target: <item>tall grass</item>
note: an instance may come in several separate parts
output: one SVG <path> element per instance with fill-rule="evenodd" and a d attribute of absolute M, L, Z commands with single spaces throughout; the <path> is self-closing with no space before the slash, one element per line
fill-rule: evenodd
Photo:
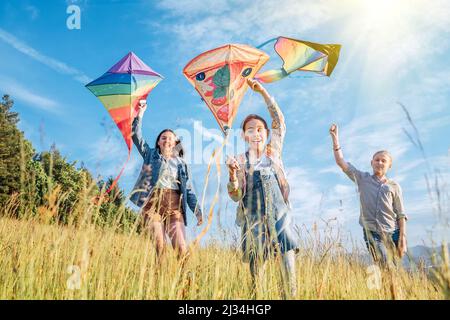
<path fill-rule="evenodd" d="M 420 153 L 424 162 L 426 170 L 424 177 L 426 183 L 428 195 L 432 206 L 432 212 L 436 215 L 439 226 L 444 232 L 444 236 L 440 247 L 440 251 L 435 248 L 432 257 L 432 262 L 435 268 L 431 269 L 431 274 L 443 292 L 446 299 L 450 300 L 450 266 L 448 242 L 447 236 L 450 229 L 450 191 L 448 183 L 440 171 L 432 166 L 429 160 L 422 142 L 419 130 L 416 125 L 407 107 L 400 102 L 397 102 L 404 113 L 409 125 L 410 129 L 403 128 L 404 132 L 410 141 Z"/>
<path fill-rule="evenodd" d="M 128 213 L 124 205 L 107 217 L 100 217 L 100 204 L 104 196 L 104 191 L 93 200 L 94 183 L 81 189 L 76 205 L 62 226 L 57 218 L 62 201 L 67 195 L 57 185 L 49 187 L 45 204 L 34 210 L 31 205 L 23 200 L 23 194 L 12 195 L 6 205 L 0 209 L 0 299 L 251 299 L 253 295 L 249 266 L 241 261 L 238 239 L 226 246 L 212 241 L 200 247 L 197 241 L 193 241 L 188 260 L 178 260 L 175 252 L 168 247 L 162 259 L 158 259 L 150 235 L 141 229 L 141 219 L 122 219 Z M 369 267 L 361 258 L 361 253 L 356 246 L 349 252 L 343 247 L 340 234 L 327 225 L 325 232 L 321 233 L 315 228 L 301 230 L 302 238 L 301 248 L 296 257 L 297 283 L 298 291 L 294 299 L 450 299 L 450 280 L 448 250 L 445 246 L 432 276 L 421 267 L 412 273 L 402 269 L 393 271 Z M 256 299 L 282 299 L 283 295 L 279 256 L 267 262 L 257 288 Z M 213 212 L 210 207 L 206 226 L 198 239 L 209 229 Z M 442 202 L 440 188 L 429 191 Z M 22 213 L 18 218 L 17 211 Z"/>
<path fill-rule="evenodd" d="M 136 231 L 138 223 L 128 231 L 119 231 L 116 225 L 102 226 L 94 223 L 99 208 L 87 200 L 79 202 L 74 214 L 81 215 L 77 222 L 65 226 L 48 222 L 57 209 L 57 201 L 49 202 L 49 206 L 41 207 L 38 216 L 34 215 L 21 219 L 10 217 L 20 199 L 15 195 L 4 208 L 0 220 L 0 299 L 250 299 L 252 295 L 251 279 L 247 264 L 243 263 L 237 246 L 221 246 L 212 242 L 204 247 L 196 247 L 182 267 L 174 252 L 169 247 L 162 259 L 158 261 L 149 233 Z M 358 252 L 347 253 L 335 238 L 320 238 L 312 232 L 310 237 L 305 238 L 296 259 L 297 266 L 298 292 L 294 299 L 444 299 L 446 293 L 423 272 L 409 273 L 401 269 L 393 274 L 382 270 L 380 288 L 374 288 L 367 284 L 373 275 L 367 273 L 367 267 L 360 261 Z M 261 299 L 282 299 L 280 261 L 276 258 L 267 263 L 255 298 Z M 57 200 L 59 191 L 55 188 L 52 196 Z"/>

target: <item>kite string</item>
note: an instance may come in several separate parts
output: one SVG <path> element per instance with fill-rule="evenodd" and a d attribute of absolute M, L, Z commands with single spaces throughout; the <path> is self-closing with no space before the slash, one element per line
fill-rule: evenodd
<path fill-rule="evenodd" d="M 209 183 L 209 176 L 211 172 L 212 161 L 215 159 L 216 160 L 217 172 L 218 178 L 216 191 L 212 202 L 209 208 L 207 224 L 204 228 L 192 243 L 189 250 L 192 252 L 197 245 L 207 232 L 212 224 L 212 220 L 215 206 L 219 198 L 220 186 L 220 178 L 221 174 L 220 165 L 220 160 L 224 147 L 228 142 L 229 134 L 226 134 L 222 142 L 221 146 L 218 146 L 212 153 L 208 162 L 208 166 L 203 190 L 202 199 L 202 203 L 201 207 L 204 208 L 204 202 L 206 195 L 206 190 Z"/>
<path fill-rule="evenodd" d="M 213 214 L 213 210 L 218 200 L 220 189 L 220 180 L 221 172 L 220 159 L 222 155 L 225 146 L 227 145 L 230 131 L 227 131 L 223 140 L 221 146 L 217 147 L 212 153 L 208 162 L 208 166 L 202 195 L 202 201 L 201 208 L 203 209 L 204 205 L 204 201 L 206 196 L 206 190 L 209 183 L 209 177 L 211 170 L 212 163 L 213 159 L 216 159 L 216 164 L 218 175 L 218 182 L 216 191 L 211 205 L 209 210 L 208 217 L 207 225 L 196 238 L 190 246 L 190 250 L 193 250 L 209 229 L 212 223 Z M 253 97 L 254 93 L 252 89 L 249 101 L 251 107 L 253 103 Z"/>
<path fill-rule="evenodd" d="M 209 209 L 207 224 L 205 227 L 191 244 L 189 247 L 190 252 L 193 252 L 198 245 L 200 241 L 208 231 L 211 225 L 215 206 L 219 198 L 221 175 L 221 171 L 220 160 L 225 146 L 227 145 L 229 137 L 229 130 L 225 135 L 221 145 L 216 148 L 212 153 L 208 162 L 207 173 L 206 173 L 204 186 L 202 194 L 201 208 L 203 209 L 205 200 L 207 187 L 209 183 L 209 176 L 211 172 L 212 162 L 215 158 L 216 162 L 217 172 L 218 178 L 216 191 L 213 199 Z M 249 100 L 250 107 L 253 107 L 253 101 L 254 93 L 252 89 Z"/>
<path fill-rule="evenodd" d="M 218 176 L 217 188 L 213 200 L 212 204 L 211 204 L 208 216 L 208 222 L 206 226 L 195 240 L 192 246 L 193 249 L 209 229 L 211 225 L 213 216 L 213 210 L 216 203 L 219 197 L 221 176 L 221 170 L 220 161 L 225 146 L 227 145 L 229 137 L 229 130 L 223 140 L 222 145 L 215 149 L 212 154 L 209 161 L 208 166 L 207 175 L 205 179 L 205 185 L 203 193 L 202 202 L 202 208 L 204 200 L 206 189 L 209 182 L 209 176 L 211 168 L 211 163 L 214 158 L 216 159 L 216 164 Z M 249 103 L 252 107 L 254 93 L 252 89 Z"/>
<path fill-rule="evenodd" d="M 131 153 L 131 149 L 129 149 L 127 159 L 122 168 L 119 174 L 114 180 L 106 192 L 106 194 L 109 194 L 111 191 L 116 185 L 119 179 L 124 171 L 125 168 L 130 158 Z"/>

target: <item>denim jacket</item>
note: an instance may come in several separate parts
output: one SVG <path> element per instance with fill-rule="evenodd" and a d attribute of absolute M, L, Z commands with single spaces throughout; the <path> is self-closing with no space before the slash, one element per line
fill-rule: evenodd
<path fill-rule="evenodd" d="M 290 208 L 289 198 L 290 188 L 285 174 L 284 167 L 281 156 L 286 132 L 286 127 L 283 113 L 276 102 L 273 97 L 267 107 L 272 119 L 272 135 L 270 141 L 266 147 L 265 152 L 266 156 L 270 159 L 275 172 L 276 178 L 286 205 Z M 247 152 L 236 156 L 236 157 L 241 169 L 237 171 L 237 181 L 228 183 L 227 186 L 229 196 L 234 201 L 239 203 L 237 207 L 236 216 L 236 224 L 241 227 L 245 221 L 243 199 L 245 194 L 247 179 Z"/>
<path fill-rule="evenodd" d="M 149 199 L 155 185 L 158 180 L 163 159 L 158 150 L 149 146 L 142 136 L 142 120 L 140 117 L 136 117 L 132 124 L 133 134 L 132 139 L 144 161 L 141 171 L 133 189 L 130 199 L 134 204 L 142 208 Z M 178 179 L 180 183 L 181 207 L 185 225 L 187 225 L 186 212 L 186 204 L 198 218 L 203 214 L 198 206 L 197 199 L 192 187 L 189 168 L 183 158 L 177 156 L 178 162 Z"/>

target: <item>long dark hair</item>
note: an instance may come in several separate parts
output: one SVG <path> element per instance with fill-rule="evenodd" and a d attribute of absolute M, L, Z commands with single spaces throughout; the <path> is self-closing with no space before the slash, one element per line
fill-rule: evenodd
<path fill-rule="evenodd" d="M 166 132 L 171 132 L 175 137 L 175 147 L 174 147 L 178 152 L 178 156 L 182 158 L 184 157 L 184 150 L 180 140 L 173 130 L 171 129 L 163 129 L 158 135 L 155 142 L 155 149 L 157 149 L 159 153 L 161 153 L 160 146 L 159 148 L 158 142 L 160 139 L 161 135 L 165 133 Z"/>

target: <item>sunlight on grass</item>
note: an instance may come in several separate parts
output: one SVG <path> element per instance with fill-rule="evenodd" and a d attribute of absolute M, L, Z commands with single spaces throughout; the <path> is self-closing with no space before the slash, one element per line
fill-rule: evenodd
<path fill-rule="evenodd" d="M 67 226 L 43 223 L 39 215 L 20 220 L 6 216 L 14 204 L 12 199 L 0 219 L 0 249 L 2 256 L 0 263 L 0 299 L 247 299 L 251 298 L 251 286 L 248 265 L 241 262 L 238 246 L 225 247 L 209 244 L 192 252 L 183 269 L 172 250 L 168 249 L 163 259 L 158 262 L 149 234 L 134 231 L 119 232 L 115 226 L 105 227 L 96 226 L 87 219 L 81 219 L 80 223 Z M 319 243 L 311 238 L 304 241 L 297 256 L 298 290 L 297 299 L 443 299 L 446 295 L 439 285 L 433 282 L 424 271 L 409 273 L 403 270 L 393 273 L 381 271 L 381 285 L 378 290 L 369 285 L 371 275 L 367 273 L 367 267 L 359 260 L 357 252 L 349 254 L 329 239 Z M 257 299 L 281 299 L 279 261 L 272 259 L 266 266 L 257 294 Z M 87 209 L 95 211 L 95 206 Z"/>

